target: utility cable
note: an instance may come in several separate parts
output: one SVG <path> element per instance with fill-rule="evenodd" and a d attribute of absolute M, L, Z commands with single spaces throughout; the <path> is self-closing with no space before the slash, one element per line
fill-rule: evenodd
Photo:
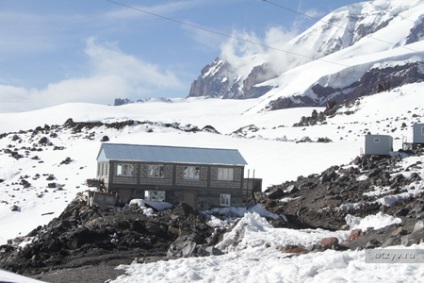
<path fill-rule="evenodd" d="M 182 21 L 169 17 L 168 17 L 139 8 L 116 1 L 112 0 L 104 0 L 106 1 L 120 6 L 153 16 L 175 23 L 183 25 L 206 32 L 217 35 L 243 42 L 263 47 L 285 53 L 291 55 L 304 58 L 312 61 L 316 60 L 332 64 L 348 67 L 349 65 L 344 64 L 337 62 L 325 60 L 320 58 L 316 59 L 312 57 L 290 51 L 268 45 L 262 43 L 257 41 L 249 40 L 234 36 L 230 35 L 197 25 L 190 23 Z"/>

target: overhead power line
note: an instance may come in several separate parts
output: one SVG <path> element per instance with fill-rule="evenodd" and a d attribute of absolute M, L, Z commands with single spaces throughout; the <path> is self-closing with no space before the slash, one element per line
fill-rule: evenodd
<path fill-rule="evenodd" d="M 156 17 L 175 23 L 186 26 L 206 32 L 231 39 L 251 44 L 263 47 L 285 53 L 294 56 L 301 57 L 307 59 L 311 61 L 317 60 L 328 63 L 347 67 L 350 65 L 348 65 L 337 62 L 326 60 L 320 58 L 316 59 L 312 57 L 294 52 L 287 50 L 264 44 L 258 41 L 249 40 L 231 35 L 226 34 L 221 32 L 198 25 L 190 23 L 155 13 L 151 12 L 147 10 L 116 1 L 112 0 L 104 0 L 106 1 L 129 9 Z"/>

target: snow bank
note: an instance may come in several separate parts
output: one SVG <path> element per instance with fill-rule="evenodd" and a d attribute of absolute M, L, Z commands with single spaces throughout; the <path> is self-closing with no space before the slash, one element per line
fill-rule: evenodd
<path fill-rule="evenodd" d="M 334 232 L 320 229 L 304 229 L 298 230 L 286 228 L 274 228 L 268 223 L 266 219 L 254 212 L 252 213 L 248 212 L 237 222 L 233 228 L 223 236 L 223 240 L 215 246 L 217 248 L 226 252 L 238 251 L 250 248 L 256 248 L 265 249 L 269 247 L 273 247 L 278 249 L 287 245 L 302 245 L 306 247 L 317 243 L 322 239 L 328 237 L 334 237 L 338 238 L 340 242 L 348 238 L 348 231 L 338 231 Z"/>
<path fill-rule="evenodd" d="M 255 249 L 247 249 L 242 252 L 235 252 L 220 256 L 216 256 L 196 258 L 186 258 L 169 261 L 161 261 L 145 264 L 132 264 L 128 266 L 123 265 L 117 268 L 126 270 L 126 274 L 120 276 L 110 283 L 151 282 L 161 283 L 170 282 L 175 283 L 196 282 L 203 283 L 218 282 L 222 283 L 243 282 L 251 283 L 262 282 L 301 282 L 305 283 L 348 282 L 394 282 L 413 283 L 420 282 L 424 276 L 424 270 L 421 264 L 371 264 L 365 262 L 365 251 L 341 251 L 328 250 L 324 252 L 301 255 L 292 257 L 273 248 L 263 250 Z M 404 248 L 409 249 L 424 249 L 424 244 Z"/>
<path fill-rule="evenodd" d="M 387 226 L 395 224 L 399 224 L 403 221 L 399 218 L 397 218 L 379 211 L 377 214 L 373 215 L 369 215 L 364 218 L 356 217 L 357 216 L 348 215 L 345 217 L 347 225 L 349 225 L 350 229 L 360 229 L 364 231 L 368 229 L 369 228 L 374 228 L 375 230 L 386 227 Z"/>
<path fill-rule="evenodd" d="M 5 283 L 10 282 L 10 283 L 14 282 L 25 283 L 43 283 L 43 281 L 36 280 L 28 277 L 26 277 L 13 273 L 0 269 L 0 282 L 4 282 Z"/>
<path fill-rule="evenodd" d="M 264 217 L 275 219 L 283 218 L 287 222 L 287 218 L 283 215 L 276 214 L 269 211 L 265 209 L 262 205 L 258 204 L 257 204 L 247 207 L 230 207 L 218 208 L 214 208 L 210 210 L 203 211 L 202 213 L 208 216 L 209 215 L 216 214 L 228 216 L 242 217 L 248 212 L 255 212 L 261 216 Z"/>
<path fill-rule="evenodd" d="M 155 216 L 154 212 L 152 208 L 153 208 L 157 211 L 162 211 L 166 209 L 170 209 L 173 205 L 169 203 L 165 202 L 156 201 L 152 201 L 141 199 L 132 199 L 129 204 L 130 205 L 136 205 L 142 209 L 144 214 L 148 216 Z"/>

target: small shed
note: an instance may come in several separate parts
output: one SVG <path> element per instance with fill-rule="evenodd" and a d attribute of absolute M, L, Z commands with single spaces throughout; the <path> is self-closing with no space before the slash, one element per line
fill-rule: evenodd
<path fill-rule="evenodd" d="M 393 150 L 393 139 L 391 136 L 387 135 L 366 135 L 365 138 L 365 150 L 364 154 L 367 155 L 389 155 Z"/>
<path fill-rule="evenodd" d="M 422 123 L 417 123 L 413 125 L 413 143 L 416 144 L 424 144 L 424 124 Z"/>

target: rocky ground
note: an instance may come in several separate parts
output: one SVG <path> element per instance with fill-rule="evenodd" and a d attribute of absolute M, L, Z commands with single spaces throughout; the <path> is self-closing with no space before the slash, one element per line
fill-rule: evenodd
<path fill-rule="evenodd" d="M 261 200 L 264 207 L 275 213 L 286 215 L 293 228 L 321 228 L 329 230 L 341 230 L 351 228 L 346 225 L 346 217 L 350 215 L 363 218 L 368 215 L 383 213 L 400 218 L 402 223 L 380 229 L 354 230 L 349 240 L 338 247 L 343 248 L 368 248 L 403 244 L 410 245 L 424 240 L 424 232 L 422 219 L 424 219 L 424 187 L 419 173 L 423 170 L 422 162 L 418 159 L 410 164 L 403 164 L 402 160 L 406 157 L 418 157 L 423 155 L 423 149 L 418 149 L 413 151 L 401 152 L 395 156 L 369 156 L 357 157 L 349 165 L 334 166 L 329 168 L 320 174 L 315 174 L 305 177 L 300 175 L 296 181 L 291 181 L 268 188 Z"/>
<path fill-rule="evenodd" d="M 132 205 L 110 209 L 104 209 L 87 205 L 86 199 L 80 193 L 59 217 L 51 221 L 48 225 L 37 227 L 26 237 L 15 239 L 7 245 L 0 246 L 0 268 L 5 269 L 49 282 L 101 282 L 118 277 L 123 272 L 114 268 L 120 264 L 128 264 L 134 261 L 141 262 L 149 262 L 161 259 L 167 260 L 184 256 L 200 256 L 217 255 L 222 252 L 214 248 L 225 231 L 218 231 L 207 224 L 208 219 L 201 213 L 182 203 L 171 209 L 160 212 L 156 212 L 154 216 L 146 215 L 138 205 Z M 393 157 L 369 156 L 357 157 L 348 165 L 334 166 L 319 174 L 315 174 L 268 188 L 264 193 L 260 193 L 255 197 L 263 207 L 272 212 L 285 215 L 289 221 L 268 219 L 274 227 L 286 227 L 295 229 L 308 228 L 321 228 L 331 230 L 347 229 L 346 216 L 350 215 L 363 217 L 381 212 L 401 218 L 402 223 L 379 229 L 353 230 L 347 242 L 340 243 L 335 238 L 326 239 L 310 247 L 292 246 L 283 247 L 281 252 L 290 253 L 316 252 L 327 249 L 359 249 L 403 244 L 410 245 L 424 240 L 424 192 L 419 172 L 423 169 L 419 158 L 410 164 L 401 163 L 405 156 L 420 157 L 423 151 L 403 152 L 403 154 Z M 22 248 L 17 247 L 18 242 L 30 239 L 31 243 Z"/>
<path fill-rule="evenodd" d="M 18 273 L 54 282 L 63 282 L 64 273 L 72 273 L 80 278 L 82 270 L 100 269 L 108 271 L 105 273 L 84 271 L 85 276 L 103 276 L 99 280 L 107 279 L 117 275 L 121 272 L 112 269 L 120 264 L 128 264 L 137 259 L 141 262 L 145 262 L 167 257 L 168 250 L 173 242 L 183 235 L 196 235 L 196 244 L 205 244 L 207 239 L 214 230 L 207 224 L 204 216 L 187 205 L 181 204 L 170 210 L 159 212 L 154 216 L 146 216 L 139 207 L 134 205 L 113 209 L 103 209 L 89 206 L 80 196 L 74 200 L 60 216 L 43 227 L 38 227 L 28 235 L 33 241 L 22 249 L 16 247 L 17 242 L 24 239 L 16 239 L 8 245 L 0 246 L 0 267 Z M 74 281 L 70 279 L 65 282 L 82 282 L 77 277 Z M 96 282 L 94 279 L 85 282 Z"/>

